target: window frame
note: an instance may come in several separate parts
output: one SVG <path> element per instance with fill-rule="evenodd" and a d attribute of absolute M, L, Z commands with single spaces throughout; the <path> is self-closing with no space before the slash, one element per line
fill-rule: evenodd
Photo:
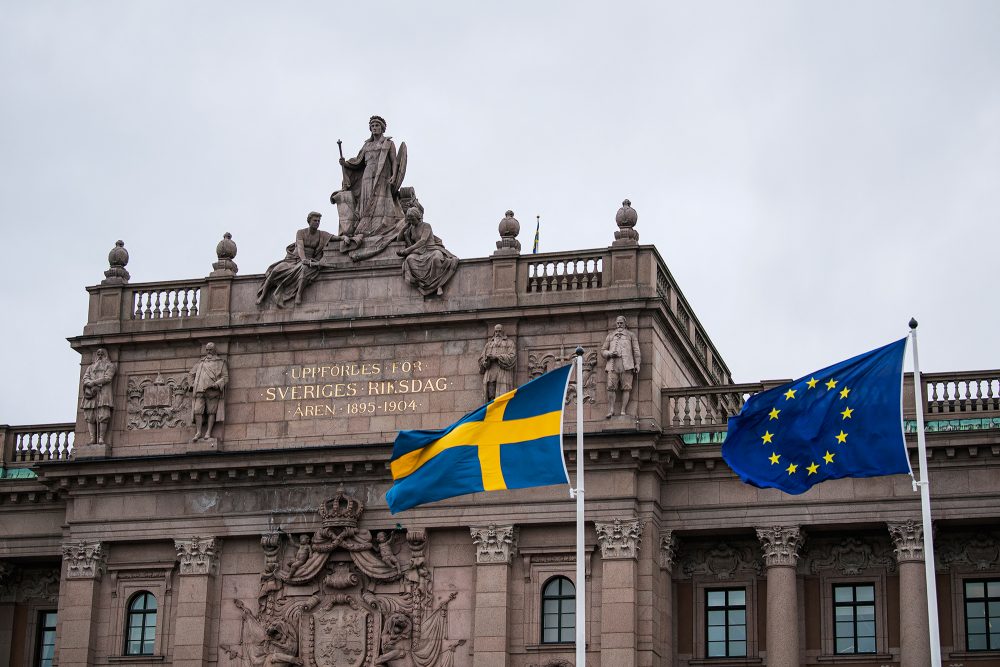
<path fill-rule="evenodd" d="M 125 613 L 122 655 L 127 656 L 151 656 L 156 655 L 157 639 L 157 630 L 160 613 L 161 604 L 153 593 L 147 590 L 139 590 L 130 595 L 125 605 Z M 132 646 L 134 641 L 131 636 L 133 630 L 136 626 L 132 620 L 139 617 L 140 621 L 138 626 L 140 630 L 139 647 L 138 652 L 132 652 Z M 151 599 L 156 607 L 149 609 L 148 602 Z M 134 607 L 141 601 L 143 606 L 141 610 Z M 147 622 L 150 616 L 154 617 L 151 624 Z M 147 632 L 151 633 L 151 637 L 147 639 Z M 149 644 L 149 651 L 145 649 Z"/>
<path fill-rule="evenodd" d="M 888 615 L 886 593 L 885 572 L 867 569 L 858 574 L 842 575 L 823 572 L 820 576 L 821 614 L 821 655 L 824 661 L 832 659 L 856 659 L 887 660 L 891 658 L 888 646 Z M 875 628 L 875 652 L 857 653 L 836 653 L 836 623 L 834 603 L 834 590 L 836 586 L 847 586 L 870 585 L 874 586 Z"/>
<path fill-rule="evenodd" d="M 749 650 L 748 607 L 749 595 L 746 586 L 721 586 L 705 587 L 703 591 L 704 601 L 704 623 L 705 627 L 704 644 L 704 651 L 706 659 L 727 658 L 749 658 Z M 710 622 L 709 616 L 713 612 L 723 611 L 726 621 L 722 626 L 725 630 L 725 638 L 721 641 L 725 646 L 725 653 L 720 655 L 711 654 L 710 645 L 719 641 L 710 639 L 710 629 L 718 626 Z M 730 624 L 729 615 L 735 611 L 743 611 L 743 639 L 730 639 L 730 628 L 736 626 Z M 722 606 L 714 606 L 710 604 L 709 598 L 712 593 L 724 593 L 725 601 Z M 741 641 L 744 646 L 744 654 L 730 654 L 731 643 Z M 743 605 L 731 604 L 729 599 L 731 594 L 737 592 L 743 593 Z"/>
<path fill-rule="evenodd" d="M 45 635 L 48 630 L 51 630 L 53 640 L 52 644 L 53 648 L 53 656 L 49 660 L 48 665 L 51 667 L 54 656 L 54 650 L 57 640 L 58 616 L 58 609 L 52 609 L 38 608 L 35 612 L 36 623 L 35 624 L 34 651 L 31 664 L 35 667 L 44 667 L 43 662 L 43 649 L 45 645 Z M 54 621 L 52 626 L 45 625 L 45 617 L 50 614 L 53 616 Z"/>
<path fill-rule="evenodd" d="M 878 633 L 879 625 L 876 604 L 877 590 L 874 582 L 859 581 L 857 582 L 843 582 L 831 584 L 831 596 L 833 620 L 833 634 L 832 638 L 834 654 L 838 656 L 866 656 L 878 654 Z M 853 627 L 853 632 L 850 638 L 854 640 L 854 650 L 842 652 L 838 650 L 838 643 L 841 638 L 837 633 L 841 621 L 837 611 L 841 608 L 851 609 L 851 623 Z M 859 639 L 868 639 L 869 635 L 859 636 L 858 631 L 858 607 L 871 607 L 872 613 L 873 634 L 869 637 L 872 641 L 872 649 L 868 651 L 858 650 Z M 870 600 L 858 600 L 858 589 L 863 587 L 871 589 L 872 596 Z M 838 589 L 849 589 L 851 593 L 851 601 L 838 601 L 837 596 Z"/>
<path fill-rule="evenodd" d="M 541 586 L 540 595 L 540 624 L 539 643 L 545 645 L 560 645 L 571 644 L 575 641 L 576 619 L 576 586 L 570 578 L 561 574 L 557 574 L 546 579 Z M 563 625 L 563 616 L 568 614 L 562 609 L 565 600 L 573 600 L 573 610 L 572 615 L 574 619 L 571 639 L 561 639 L 566 629 Z M 559 609 L 557 611 L 557 625 L 553 628 L 549 628 L 546 624 L 546 603 L 550 600 L 557 601 Z M 560 592 L 567 583 L 573 590 L 572 596 L 559 593 L 547 597 L 546 590 L 554 584 L 559 584 Z M 545 640 L 546 630 L 555 629 L 560 639 L 555 641 Z"/>
<path fill-rule="evenodd" d="M 759 644 L 757 623 L 758 587 L 758 579 L 753 572 L 745 571 L 726 578 L 703 575 L 692 576 L 694 611 L 694 660 L 699 664 L 708 661 L 722 660 L 729 664 L 755 664 L 759 662 Z M 746 655 L 729 658 L 708 657 L 707 592 L 725 589 L 740 589 L 745 590 Z"/>
<path fill-rule="evenodd" d="M 980 598 L 973 598 L 974 601 L 982 601 L 985 605 L 985 619 L 988 627 L 989 611 L 989 602 L 1000 603 L 1000 595 L 990 598 L 988 583 L 995 583 L 1000 584 L 1000 574 L 992 577 L 970 576 L 959 578 L 959 584 L 960 590 L 958 594 L 961 601 L 961 614 L 962 618 L 961 625 L 961 635 L 965 651 L 976 656 L 1000 653 L 1000 642 L 994 646 L 990 645 L 991 637 L 997 634 L 987 631 L 985 635 L 987 644 L 987 648 L 972 648 L 969 644 L 969 619 L 968 610 L 969 598 L 966 592 L 967 584 L 984 583 L 984 596 Z"/>
<path fill-rule="evenodd" d="M 112 622 L 111 633 L 115 653 L 111 657 L 112 661 L 120 661 L 124 658 L 133 661 L 159 660 L 164 659 L 169 650 L 167 642 L 172 630 L 173 588 L 173 571 L 177 561 L 156 563 L 148 562 L 117 565 L 109 565 L 109 575 L 112 590 L 111 617 Z M 135 655 L 126 653 L 128 634 L 128 615 L 130 602 L 136 594 L 143 591 L 149 592 L 156 599 L 157 609 L 153 654 Z"/>

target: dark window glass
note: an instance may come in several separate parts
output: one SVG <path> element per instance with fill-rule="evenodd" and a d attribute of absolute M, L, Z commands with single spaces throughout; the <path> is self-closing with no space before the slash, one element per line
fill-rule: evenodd
<path fill-rule="evenodd" d="M 988 580 L 964 581 L 965 620 L 966 624 L 966 643 L 968 651 L 977 651 L 1000 650 L 1000 579 Z"/>
<path fill-rule="evenodd" d="M 38 630 L 38 644 L 36 654 L 35 663 L 36 667 L 51 667 L 53 663 L 54 650 L 56 639 L 56 635 L 57 615 L 55 611 L 43 611 L 39 613 Z"/>
<path fill-rule="evenodd" d="M 125 642 L 125 655 L 154 655 L 154 649 L 157 615 L 157 605 L 155 597 L 151 593 L 143 591 L 133 595 L 128 604 L 127 610 Z"/>
<path fill-rule="evenodd" d="M 875 590 L 873 584 L 852 584 L 833 586 L 834 610 L 834 623 L 835 653 L 842 654 L 876 653 L 875 604 Z"/>
<path fill-rule="evenodd" d="M 542 593 L 542 643 L 566 643 L 575 641 L 575 588 L 572 582 L 564 577 L 555 577 L 544 585 Z"/>
<path fill-rule="evenodd" d="M 747 636 L 746 593 L 744 588 L 706 590 L 706 657 L 742 657 L 747 655 Z"/>

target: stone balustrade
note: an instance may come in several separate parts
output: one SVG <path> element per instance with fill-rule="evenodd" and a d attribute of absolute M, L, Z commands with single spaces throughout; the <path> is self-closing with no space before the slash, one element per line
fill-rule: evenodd
<path fill-rule="evenodd" d="M 173 282 L 156 285 L 134 285 L 127 291 L 131 294 L 128 318 L 134 320 L 147 320 L 197 317 L 199 313 L 199 304 L 204 280 L 195 282 Z"/>
<path fill-rule="evenodd" d="M 592 256 L 569 257 L 559 256 L 536 259 L 532 258 L 528 267 L 527 293 L 532 293 L 600 288 L 603 284 L 604 268 L 604 255 L 590 255 Z"/>
<path fill-rule="evenodd" d="M 961 414 L 1000 412 L 1000 370 L 959 373 L 943 373 L 921 374 L 925 385 L 925 395 L 928 415 Z"/>
<path fill-rule="evenodd" d="M 24 426 L 0 426 L 0 446 L 3 454 L 1 468 L 24 467 L 42 461 L 63 460 L 69 458 L 74 446 L 74 423 L 62 423 Z"/>

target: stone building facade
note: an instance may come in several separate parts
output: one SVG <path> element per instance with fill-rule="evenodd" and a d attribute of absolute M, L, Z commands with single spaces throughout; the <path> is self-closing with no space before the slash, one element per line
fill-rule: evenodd
<path fill-rule="evenodd" d="M 358 261 L 334 250 L 366 254 L 343 226 L 312 275 L 293 257 L 275 271 L 303 277 L 300 303 L 281 308 L 260 298 L 263 275 L 238 275 L 235 243 L 227 233 L 209 277 L 154 284 L 130 284 L 124 245 L 116 245 L 104 282 L 90 287 L 89 319 L 70 345 L 81 354 L 81 406 L 72 424 L 4 427 L 0 511 L 0 665 L 266 665 L 472 667 L 559 667 L 573 664 L 572 601 L 579 585 L 587 591 L 587 663 L 594 667 L 729 665 L 929 665 L 919 500 L 906 476 L 830 481 L 798 497 L 742 485 L 719 456 L 727 417 L 769 383 L 734 384 L 727 367 L 655 247 L 638 245 L 635 211 L 626 202 L 608 248 L 522 256 L 512 212 L 505 216 L 495 254 L 448 264 L 428 278 L 418 262 L 402 273 L 401 241 Z M 582 394 L 587 470 L 586 581 L 575 581 L 574 504 L 564 487 L 492 492 L 443 501 L 391 516 L 384 501 L 392 441 L 398 429 L 441 428 L 484 402 L 484 361 L 493 339 L 518 385 L 569 360 L 578 345 L 584 348 L 584 383 L 570 385 L 565 429 L 574 430 L 577 393 Z M 925 397 L 934 509 L 940 629 L 946 665 L 1000 665 L 1000 370 L 927 375 Z M 601 348 L 622 315 L 641 352 L 626 412 L 608 417 L 607 371 Z M 93 399 L 110 375 L 106 437 L 94 437 L 102 414 Z M 571 478 L 579 464 L 567 432 L 566 459 Z M 439 295 L 407 281 L 414 276 L 444 287 Z M 197 416 L 215 421 L 195 432 Z M 905 415 L 912 440 L 912 406 Z"/>

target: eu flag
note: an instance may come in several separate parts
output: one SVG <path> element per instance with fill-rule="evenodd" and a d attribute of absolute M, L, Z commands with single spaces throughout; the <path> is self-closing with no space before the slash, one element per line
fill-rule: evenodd
<path fill-rule="evenodd" d="M 544 374 L 520 387 L 497 397 L 445 429 L 400 431 L 395 440 L 390 466 L 394 483 L 385 496 L 392 514 L 418 505 L 456 496 L 484 491 L 562 484 L 569 482 L 563 457 L 562 442 L 563 406 L 571 365 L 567 365 Z"/>
<path fill-rule="evenodd" d="M 911 472 L 902 428 L 902 369 L 906 338 L 823 369 L 790 383 L 752 396 L 738 415 L 729 419 L 727 435 L 722 448 L 722 456 L 730 467 L 746 483 L 760 487 L 773 487 L 790 494 L 800 494 L 822 481 L 846 477 L 868 477 Z"/>

